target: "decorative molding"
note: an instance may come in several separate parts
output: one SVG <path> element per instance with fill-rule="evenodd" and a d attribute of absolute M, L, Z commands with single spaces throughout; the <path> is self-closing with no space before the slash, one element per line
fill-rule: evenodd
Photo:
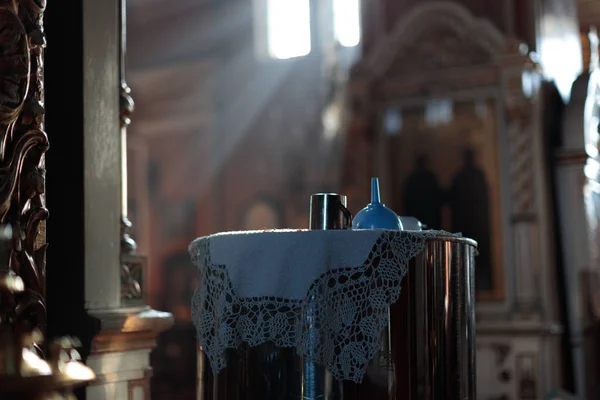
<path fill-rule="evenodd" d="M 146 349 L 153 349 L 156 345 L 156 339 L 157 333 L 154 331 L 138 331 L 134 332 L 110 332 L 102 333 L 94 338 L 92 345 L 92 350 L 94 354 L 113 353 Z"/>
<path fill-rule="evenodd" d="M 375 90 L 382 99 L 395 99 L 399 96 L 412 97 L 443 95 L 498 89 L 502 86 L 503 72 L 508 69 L 522 70 L 526 69 L 537 70 L 539 66 L 525 44 L 504 36 L 488 21 L 474 17 L 468 9 L 456 2 L 423 2 L 411 9 L 397 24 L 388 37 L 380 40 L 377 47 L 352 69 L 349 90 L 352 96 L 352 101 L 356 101 Z"/>
<path fill-rule="evenodd" d="M 137 305 L 146 305 L 145 293 L 143 289 L 145 282 L 145 278 L 147 266 L 147 257 L 137 254 L 121 254 L 121 294 L 122 300 L 126 301 L 129 305 L 135 305 L 132 303 L 137 303 Z"/>
<path fill-rule="evenodd" d="M 46 243 L 45 224 L 48 214 L 45 204 L 45 170 L 44 155 L 50 146 L 44 128 L 43 50 L 46 42 L 43 27 L 44 0 L 1 0 L 0 5 L 0 65 L 2 85 L 0 85 L 0 177 L 0 223 L 11 225 L 13 232 L 12 244 L 8 252 L 8 259 L 0 262 L 8 262 L 9 273 L 18 275 L 24 282 L 25 292 L 5 296 L 0 303 L 0 313 L 11 315 L 10 320 L 21 330 L 44 329 L 46 322 L 45 287 L 45 265 Z"/>
<path fill-rule="evenodd" d="M 417 59 L 429 60 L 424 66 L 429 70 L 451 67 L 473 67 L 473 62 L 482 63 L 508 55 L 514 54 L 516 49 L 518 54 L 524 55 L 522 44 L 506 39 L 498 29 L 489 21 L 477 18 L 465 7 L 458 3 L 449 1 L 438 1 L 434 2 L 424 2 L 414 7 L 401 18 L 387 38 L 379 42 L 378 46 L 364 62 L 359 64 L 358 69 L 375 77 L 379 77 L 387 73 L 397 61 L 403 59 L 402 54 L 406 54 L 410 63 L 414 64 L 412 51 L 416 51 Z M 436 39 L 432 42 L 426 43 L 423 37 Z M 440 62 L 432 63 L 434 54 Z"/>
<path fill-rule="evenodd" d="M 438 24 L 421 32 L 414 42 L 402 43 L 402 55 L 394 60 L 389 66 L 386 75 L 401 76 L 412 75 L 427 72 L 460 68 L 468 68 L 478 65 L 485 65 L 493 61 L 493 55 L 466 34 L 459 32 L 451 25 Z"/>

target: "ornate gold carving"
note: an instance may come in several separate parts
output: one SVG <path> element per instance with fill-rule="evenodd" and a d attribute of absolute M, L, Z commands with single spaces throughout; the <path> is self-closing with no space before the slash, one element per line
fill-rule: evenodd
<path fill-rule="evenodd" d="M 401 96 L 413 96 L 434 95 L 438 93 L 446 94 L 453 91 L 476 90 L 500 86 L 501 71 L 509 67 L 523 68 L 530 60 L 525 44 L 504 36 L 487 20 L 477 18 L 465 7 L 455 2 L 423 2 L 414 7 L 401 18 L 388 36 L 380 41 L 370 54 L 352 68 L 350 92 L 356 94 L 368 91 L 364 86 L 377 86 L 381 92 L 382 98 L 393 100 Z"/>
<path fill-rule="evenodd" d="M 428 28 L 424 30 L 411 42 L 406 44 L 400 49 L 399 56 L 393 62 L 386 75 L 392 77 L 457 68 L 467 68 L 485 64 L 493 61 L 488 51 L 472 38 L 446 26 L 437 26 L 432 29 Z"/>
<path fill-rule="evenodd" d="M 45 4 L 45 0 L 1 0 L 0 5 L 0 105 L 0 223 L 12 225 L 13 235 L 7 259 L 0 261 L 5 269 L 5 262 L 10 273 L 18 275 L 24 281 L 25 291 L 2 297 L 0 305 L 3 314 L 8 313 L 13 315 L 15 325 L 21 330 L 44 329 L 46 321 L 45 294 L 45 224 L 48 214 L 45 204 L 45 180 L 44 155 L 49 146 L 47 137 L 44 131 L 43 80 L 43 51 L 45 43 L 42 21 Z"/>
<path fill-rule="evenodd" d="M 367 75 L 382 76 L 397 67 L 396 61 L 403 60 L 408 64 L 418 64 L 423 61 L 428 71 L 444 68 L 476 65 L 490 59 L 502 57 L 512 45 L 488 20 L 476 18 L 467 8 L 456 2 L 423 2 L 407 12 L 396 25 L 392 31 L 356 69 L 359 75 L 368 71 Z M 419 62 L 415 62 L 414 51 Z"/>

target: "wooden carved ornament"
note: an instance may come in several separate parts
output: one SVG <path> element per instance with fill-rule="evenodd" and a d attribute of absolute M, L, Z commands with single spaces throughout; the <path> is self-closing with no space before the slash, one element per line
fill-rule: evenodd
<path fill-rule="evenodd" d="M 42 23 L 45 0 L 0 0 L 0 223 L 12 226 L 13 236 L 7 254 L 7 259 L 0 260 L 0 272 L 17 275 L 23 280 L 26 289 L 21 293 L 2 293 L 0 300 L 0 316 L 2 324 L 11 324 L 22 330 L 44 329 L 46 321 L 45 290 L 45 258 L 46 248 L 45 221 L 49 215 L 45 205 L 45 180 L 44 155 L 49 146 L 47 136 L 44 131 L 43 80 L 43 50 L 46 44 Z"/>

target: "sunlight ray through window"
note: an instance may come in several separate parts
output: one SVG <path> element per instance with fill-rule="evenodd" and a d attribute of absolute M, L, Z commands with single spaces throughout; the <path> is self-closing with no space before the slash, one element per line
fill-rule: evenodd
<path fill-rule="evenodd" d="M 311 50 L 310 11 L 309 0 L 267 0 L 267 26 L 268 50 L 270 55 L 275 58 L 284 59 L 303 56 L 309 54 Z"/>

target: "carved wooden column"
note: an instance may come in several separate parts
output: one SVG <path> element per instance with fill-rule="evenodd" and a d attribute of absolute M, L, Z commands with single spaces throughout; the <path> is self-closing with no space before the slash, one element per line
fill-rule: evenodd
<path fill-rule="evenodd" d="M 121 297 L 122 301 L 128 305 L 145 305 L 144 277 L 147 264 L 147 260 L 145 256 L 137 253 L 137 246 L 135 240 L 131 237 L 130 232 L 132 225 L 128 217 L 128 185 L 127 130 L 131 121 L 130 117 L 134 110 L 134 102 L 131 94 L 131 90 L 127 84 L 125 76 L 125 64 L 127 39 L 126 35 L 127 25 L 126 12 L 127 4 L 126 0 L 120 0 L 120 52 L 119 56 L 120 70 L 120 98 L 119 105 L 121 145 Z"/>
<path fill-rule="evenodd" d="M 121 248 L 124 253 L 136 252 L 136 242 L 129 236 L 129 231 L 132 225 L 128 218 L 128 190 L 127 181 L 127 129 L 131 122 L 130 116 L 133 112 L 135 107 L 133 99 L 131 95 L 131 90 L 127 84 L 125 77 L 126 32 L 126 4 L 124 0 L 121 5 L 121 28 L 120 26 L 121 38 L 120 67 L 120 99 L 119 97 L 120 117 L 121 145 L 121 157 L 122 161 L 121 166 L 122 170 L 121 191 L 122 189 L 121 198 L 121 225 L 122 237 Z"/>
<path fill-rule="evenodd" d="M 46 298 L 46 221 L 48 214 L 45 198 L 45 154 L 49 147 L 44 125 L 45 119 L 44 96 L 44 50 L 46 42 L 43 26 L 43 17 L 46 2 L 42 0 L 1 0 L 0 5 L 0 128 L 0 360 L 0 398 L 47 398 L 68 399 L 72 388 L 93 379 L 93 372 L 79 363 L 79 354 L 72 349 L 76 341 L 66 338 L 55 341 L 44 341 L 47 321 Z M 68 373 L 67 363 L 79 371 L 78 376 Z"/>
<path fill-rule="evenodd" d="M 535 314 L 542 309 L 542 288 L 540 284 L 540 271 L 536 268 L 540 263 L 540 244 L 536 238 L 540 231 L 539 221 L 541 217 L 539 212 L 541 199 L 536 197 L 536 181 L 542 178 L 535 176 L 535 148 L 534 138 L 540 127 L 535 125 L 539 101 L 536 91 L 526 95 L 523 88 L 524 74 L 532 80 L 541 81 L 541 77 L 532 64 L 530 70 L 519 68 L 510 68 L 504 71 L 505 103 L 505 118 L 507 126 L 508 159 L 510 178 L 510 216 L 513 229 L 513 237 L 515 272 L 514 282 L 515 288 L 515 297 L 513 306 L 518 313 Z"/>
<path fill-rule="evenodd" d="M 45 1 L 17 1 L 1 0 L 0 5 L 0 102 L 0 224 L 11 224 L 13 232 L 11 245 L 0 264 L 0 272 L 18 275 L 24 281 L 25 291 L 14 295 L 5 293 L 0 300 L 1 323 L 14 324 L 18 330 L 28 331 L 34 328 L 45 329 L 46 319 L 45 286 L 45 256 L 46 248 L 45 221 L 48 216 L 48 211 L 45 206 L 45 173 L 44 156 L 49 146 L 44 126 L 43 53 L 45 38 L 42 23 Z"/>

